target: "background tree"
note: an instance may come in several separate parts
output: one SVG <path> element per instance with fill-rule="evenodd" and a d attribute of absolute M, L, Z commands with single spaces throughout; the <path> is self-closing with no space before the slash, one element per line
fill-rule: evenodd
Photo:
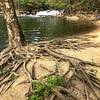
<path fill-rule="evenodd" d="M 18 2 L 16 3 L 19 3 L 19 7 L 23 9 L 25 11 L 23 12 L 28 11 L 33 11 L 34 9 L 43 10 L 52 9 L 56 9 L 60 10 L 61 9 L 65 9 L 65 12 L 69 14 L 74 13 L 81 12 L 92 13 L 96 12 L 100 12 L 100 0 L 14 0 Z"/>

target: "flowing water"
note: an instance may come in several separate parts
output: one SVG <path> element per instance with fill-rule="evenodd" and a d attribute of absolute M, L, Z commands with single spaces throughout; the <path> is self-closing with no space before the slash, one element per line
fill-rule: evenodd
<path fill-rule="evenodd" d="M 54 17 L 28 17 L 22 16 L 24 17 L 19 17 L 19 21 L 24 33 L 26 40 L 30 42 L 39 41 L 48 40 L 61 37 L 65 37 L 69 36 L 82 34 L 87 32 L 93 29 L 93 25 L 90 23 L 84 21 L 84 22 L 67 21 L 63 19 Z M 0 50 L 1 50 L 7 46 L 8 42 L 7 30 L 6 27 L 5 22 L 2 16 L 0 16 Z"/>

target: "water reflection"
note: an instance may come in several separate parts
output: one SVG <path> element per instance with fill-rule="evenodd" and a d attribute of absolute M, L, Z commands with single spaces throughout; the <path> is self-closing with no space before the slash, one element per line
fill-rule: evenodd
<path fill-rule="evenodd" d="M 87 32 L 94 28 L 94 27 L 91 23 L 85 22 L 81 22 L 65 21 L 65 20 L 52 17 L 41 17 L 37 18 L 27 17 L 19 17 L 19 20 L 25 36 L 26 40 L 30 42 L 45 40 L 48 40 L 59 37 L 64 37 L 73 35 Z M 7 46 L 7 32 L 4 20 L 3 21 L 3 17 L 0 17 L 0 49 L 1 49 Z"/>

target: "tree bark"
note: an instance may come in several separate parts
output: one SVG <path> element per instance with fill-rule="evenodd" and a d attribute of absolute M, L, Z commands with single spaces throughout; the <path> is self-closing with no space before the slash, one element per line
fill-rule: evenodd
<path fill-rule="evenodd" d="M 23 46 L 25 43 L 25 39 L 21 28 L 19 24 L 15 10 L 15 6 L 13 0 L 0 0 L 0 4 L 2 7 L 2 8 L 4 15 L 4 19 L 5 19 L 8 32 L 9 44 L 9 46 L 14 48 Z"/>

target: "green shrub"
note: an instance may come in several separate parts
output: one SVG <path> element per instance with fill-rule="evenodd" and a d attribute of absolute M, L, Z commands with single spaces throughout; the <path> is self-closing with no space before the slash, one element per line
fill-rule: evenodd
<path fill-rule="evenodd" d="M 46 83 L 47 84 L 52 87 L 57 86 L 64 86 L 64 82 L 65 84 L 63 77 L 57 76 L 54 75 L 54 76 L 47 77 L 49 78 L 47 80 Z"/>
<path fill-rule="evenodd" d="M 64 86 L 65 80 L 64 81 L 63 77 L 57 76 L 50 76 L 50 78 L 49 76 L 44 84 L 43 84 L 39 81 L 37 80 L 33 81 L 34 89 L 34 94 L 28 98 L 30 99 L 28 100 L 43 100 L 43 97 L 46 96 L 47 96 L 52 93 L 52 88 L 56 87 L 57 86 Z"/>

